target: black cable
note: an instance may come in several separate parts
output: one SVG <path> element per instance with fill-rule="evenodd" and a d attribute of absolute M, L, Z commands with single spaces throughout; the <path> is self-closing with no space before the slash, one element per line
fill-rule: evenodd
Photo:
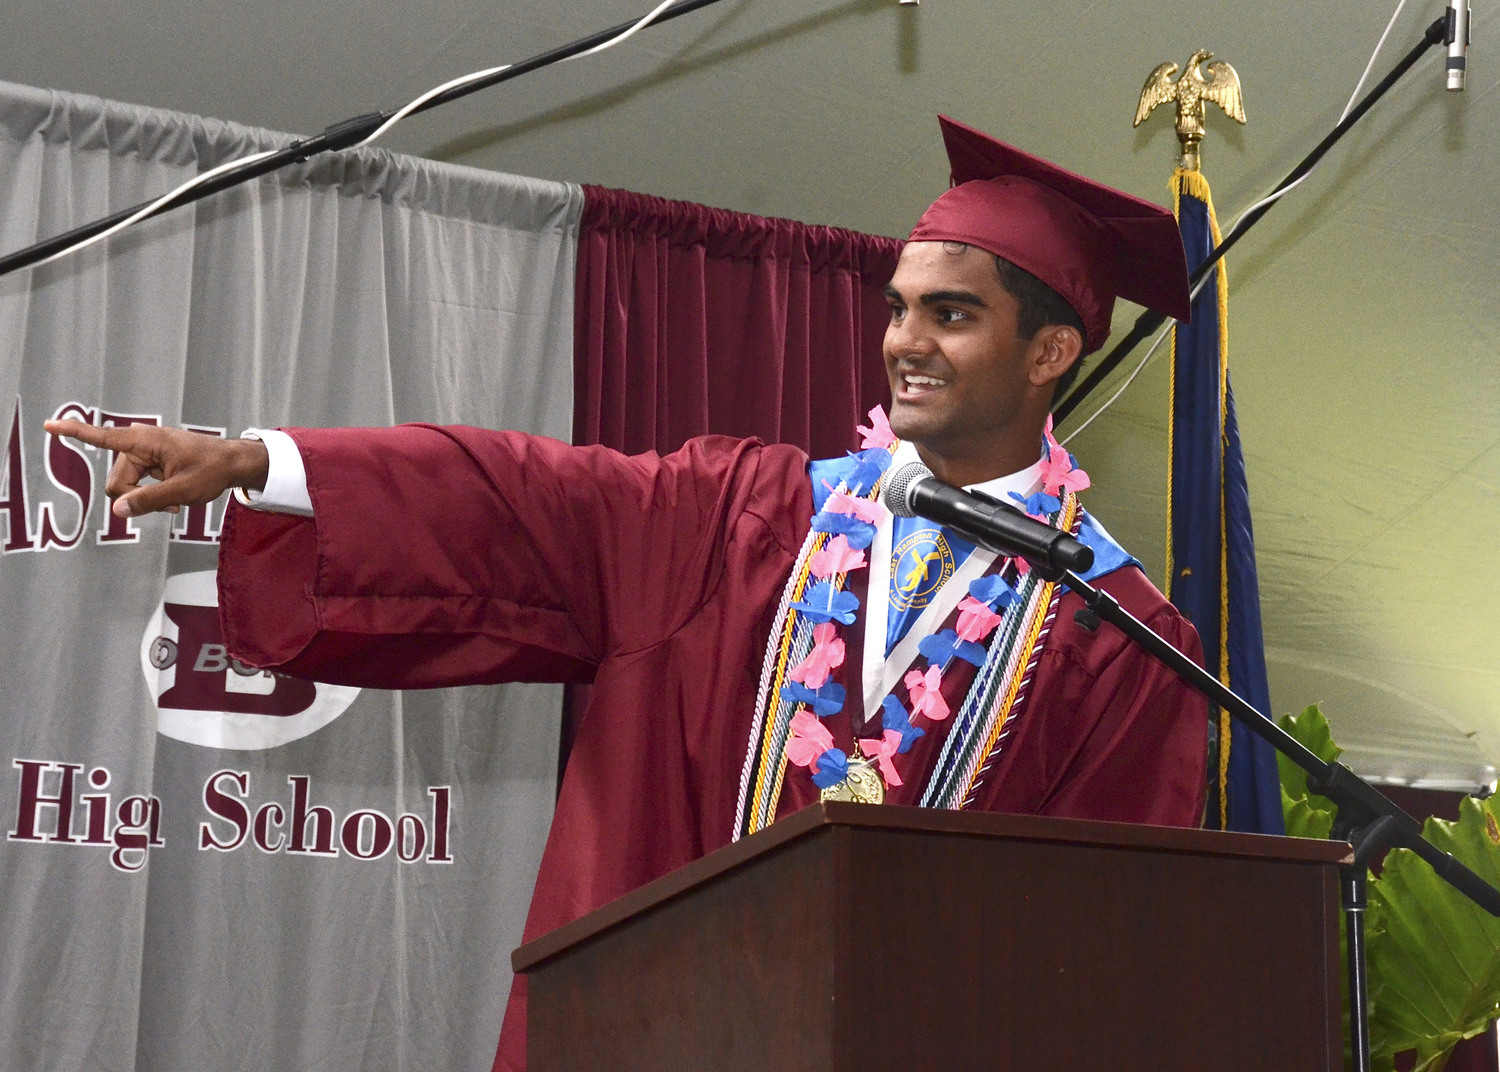
<path fill-rule="evenodd" d="M 1448 18 L 1446 14 L 1428 26 L 1421 41 L 1408 52 L 1391 71 L 1276 187 L 1268 197 L 1273 196 L 1307 174 L 1342 137 L 1421 57 L 1428 49 L 1445 42 Z M 1067 419 L 1088 394 L 1095 390 L 1134 348 L 1168 320 L 1164 315 L 1147 310 L 1138 318 L 1131 330 L 1067 396 L 1052 410 L 1055 425 Z M 1212 250 L 1208 256 L 1190 275 L 1189 288 L 1195 287 L 1236 242 L 1278 202 L 1279 198 L 1253 210 Z"/>
<path fill-rule="evenodd" d="M 395 113 L 396 111 L 365 114 L 330 125 L 321 134 L 296 141 L 266 157 L 223 174 L 185 191 L 141 218 L 145 220 L 319 154 L 346 148 L 364 139 Z M 573 57 L 620 35 L 641 20 L 637 18 L 540 54 L 499 71 L 486 78 L 438 94 L 408 114 L 415 115 L 508 80 Z M 0 277 L 25 268 L 102 232 L 153 203 L 154 198 L 0 257 Z M 661 12 L 645 29 L 709 6 L 719 0 L 681 0 Z"/>

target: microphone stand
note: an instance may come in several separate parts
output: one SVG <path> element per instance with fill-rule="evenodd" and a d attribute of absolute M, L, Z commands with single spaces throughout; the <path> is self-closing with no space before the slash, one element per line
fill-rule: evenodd
<path fill-rule="evenodd" d="M 396 110 L 364 114 L 329 125 L 321 134 L 297 140 L 261 160 L 227 172 L 181 193 L 141 219 L 148 219 L 319 154 L 351 147 L 377 130 Z M 454 87 L 437 95 L 408 114 L 416 115 L 489 87 L 573 57 L 607 41 L 631 28 L 637 20 L 631 20 L 521 61 L 478 81 Z M 151 199 L 0 257 L 0 277 L 18 271 L 105 230 L 153 203 Z M 662 11 L 646 28 L 650 28 L 718 2 L 714 0 L 681 0 Z"/>
<path fill-rule="evenodd" d="M 1118 628 L 1133 642 L 1173 670 L 1186 685 L 1220 707 L 1308 773 L 1308 788 L 1332 801 L 1338 810 L 1329 838 L 1349 841 L 1353 850 L 1352 860 L 1341 867 L 1341 899 L 1346 925 L 1351 1044 L 1356 1072 L 1370 1072 L 1369 1010 L 1364 927 L 1369 862 L 1384 846 L 1408 847 L 1429 864 L 1440 877 L 1492 915 L 1500 916 L 1500 892 L 1422 837 L 1420 825 L 1375 788 L 1340 763 L 1326 763 L 1121 606 L 1116 600 L 1070 571 L 1048 570 L 1043 562 L 1043 577 L 1063 580 L 1087 605 L 1074 616 L 1084 628 L 1095 629 L 1102 618 Z M 1457 26 L 1452 8 L 1426 28 L 1422 38 L 1366 97 L 1275 187 L 1279 192 L 1303 177 L 1430 48 L 1450 42 L 1468 29 Z M 1078 386 L 1052 410 L 1055 423 L 1062 424 L 1138 344 L 1155 332 L 1168 318 L 1148 310 Z M 1215 247 L 1190 276 L 1190 288 L 1197 285 L 1236 242 L 1277 203 L 1272 200 L 1255 209 Z"/>
<path fill-rule="evenodd" d="M 1348 841 L 1354 850 L 1350 863 L 1341 866 L 1342 909 L 1345 915 L 1352 1047 L 1357 1072 L 1370 1072 L 1369 1012 L 1364 927 L 1369 861 L 1384 847 L 1407 847 L 1428 863 L 1440 877 L 1492 915 L 1500 916 L 1500 892 L 1449 854 L 1439 850 L 1422 836 L 1420 824 L 1376 789 L 1342 764 L 1325 762 L 1153 630 L 1123 608 L 1118 601 L 1071 571 L 1049 570 L 1046 562 L 1032 563 L 1048 579 L 1059 579 L 1082 598 L 1087 608 L 1076 613 L 1075 621 L 1092 632 L 1103 619 L 1116 627 L 1134 643 L 1175 672 L 1186 685 L 1220 707 L 1308 773 L 1309 788 L 1335 803 L 1338 813 L 1329 838 Z"/>

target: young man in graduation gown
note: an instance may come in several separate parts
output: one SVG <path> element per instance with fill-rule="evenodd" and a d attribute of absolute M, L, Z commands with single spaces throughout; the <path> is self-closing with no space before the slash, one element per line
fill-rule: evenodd
<path fill-rule="evenodd" d="M 1173 643 L 1197 655 L 1196 634 L 1076 501 L 1088 478 L 1051 438 L 1047 412 L 1059 382 L 1106 339 L 1116 294 L 1184 319 L 1189 305 L 1183 250 L 1170 212 L 1061 170 L 945 118 L 954 185 L 919 220 L 888 289 L 892 316 L 883 347 L 893 395 L 888 427 L 876 412 L 855 455 L 816 463 L 792 447 L 706 436 L 667 456 L 630 456 L 513 433 L 422 425 L 373 430 L 293 429 L 231 443 L 158 428 L 96 429 L 64 421 L 49 428 L 122 452 L 108 489 L 126 515 L 211 499 L 227 488 L 251 489 L 225 518 L 219 568 L 221 617 L 230 652 L 250 665 L 329 682 L 393 689 L 511 681 L 591 682 L 594 687 L 563 781 L 526 928 L 527 941 L 822 797 L 1179 825 L 1199 822 L 1204 789 L 1205 705 L 1108 625 L 1092 631 L 1075 621 L 1079 597 L 922 519 L 895 519 L 878 502 L 882 475 L 918 458 L 946 483 L 980 489 L 1076 535 L 1096 551 L 1091 579 Z M 517 979 L 495 1067 L 524 1067 L 524 980 Z"/>

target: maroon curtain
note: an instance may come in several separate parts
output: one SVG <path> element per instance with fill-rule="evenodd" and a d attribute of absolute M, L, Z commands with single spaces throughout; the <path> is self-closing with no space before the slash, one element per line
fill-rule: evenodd
<path fill-rule="evenodd" d="M 575 310 L 575 444 L 604 444 L 630 453 L 674 450 L 690 437 L 714 432 L 798 445 L 816 457 L 835 456 L 855 446 L 854 426 L 872 406 L 888 399 L 880 346 L 888 313 L 882 292 L 894 269 L 901 242 L 839 229 L 770 219 L 587 185 L 578 252 Z"/>
<path fill-rule="evenodd" d="M 854 429 L 871 407 L 889 400 L 880 347 L 889 313 L 882 291 L 892 275 L 901 246 L 898 240 L 734 212 L 587 185 L 578 247 L 575 304 L 575 387 L 574 444 L 602 444 L 629 453 L 674 451 L 691 437 L 715 432 L 797 445 L 815 457 L 836 456 L 858 445 Z M 588 686 L 568 686 L 560 744 L 559 782 L 590 692 Z"/>

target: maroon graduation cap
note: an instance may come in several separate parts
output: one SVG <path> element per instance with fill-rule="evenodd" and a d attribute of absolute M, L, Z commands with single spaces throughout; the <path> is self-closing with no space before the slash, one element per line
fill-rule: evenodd
<path fill-rule="evenodd" d="M 1084 353 L 1097 351 L 1108 335 L 1116 295 L 1185 322 L 1190 314 L 1188 275 L 1183 247 L 1176 222 L 1170 210 L 1084 178 L 944 116 L 939 117 L 955 184 L 926 210 L 909 237 L 911 241 L 960 241 L 1003 257 L 1050 285 L 1079 315 L 1085 327 Z"/>

